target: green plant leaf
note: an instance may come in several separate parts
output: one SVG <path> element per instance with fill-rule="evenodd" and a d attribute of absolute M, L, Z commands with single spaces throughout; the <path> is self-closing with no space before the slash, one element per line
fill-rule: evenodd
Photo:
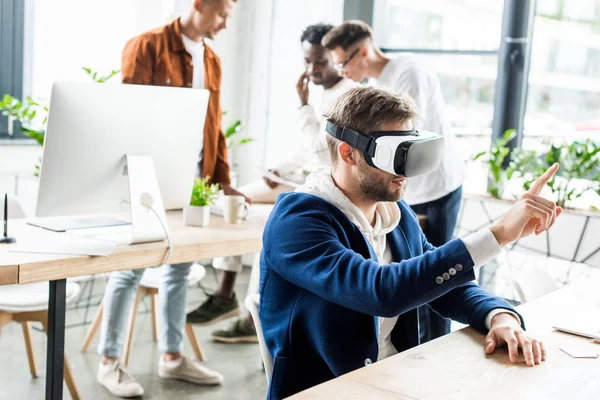
<path fill-rule="evenodd" d="M 229 138 L 237 133 L 242 130 L 242 125 L 240 120 L 238 120 L 234 122 L 226 129 L 225 134 L 225 138 Z"/>
<path fill-rule="evenodd" d="M 190 202 L 190 205 L 199 207 L 210 206 L 214 205 L 218 196 L 219 188 L 219 184 L 209 184 L 210 177 L 206 177 L 204 178 L 199 178 L 195 180 L 192 190 L 192 194 Z"/>
<path fill-rule="evenodd" d="M 44 132 L 42 131 L 37 131 L 23 127 L 21 127 L 23 134 L 37 141 L 37 143 L 41 146 L 43 146 L 44 142 Z"/>
<path fill-rule="evenodd" d="M 513 128 L 509 130 L 505 131 L 502 137 L 497 139 L 493 142 L 488 150 L 477 153 L 473 158 L 474 161 L 482 157 L 487 156 L 488 172 L 489 179 L 488 186 L 488 193 L 492 196 L 498 198 L 501 196 L 507 180 L 510 179 L 517 168 L 514 168 L 510 171 L 505 171 L 503 166 L 506 159 L 510 153 L 510 150 L 507 146 L 508 142 L 512 140 L 516 136 L 516 132 Z"/>
<path fill-rule="evenodd" d="M 82 66 L 82 70 L 85 71 L 88 76 L 93 80 L 98 83 L 104 83 L 115 76 L 116 75 L 121 71 L 119 70 L 112 70 L 109 74 L 105 76 L 101 76 L 97 71 L 93 71 L 91 68 L 83 67 Z"/>
<path fill-rule="evenodd" d="M 506 176 L 508 180 L 511 180 L 516 170 L 510 167 L 506 169 Z"/>
<path fill-rule="evenodd" d="M 487 154 L 487 151 L 482 151 L 478 153 L 473 157 L 473 160 L 477 160 L 483 156 Z"/>

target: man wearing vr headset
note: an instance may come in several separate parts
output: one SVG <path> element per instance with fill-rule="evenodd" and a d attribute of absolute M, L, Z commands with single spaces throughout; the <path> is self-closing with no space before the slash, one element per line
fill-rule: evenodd
<path fill-rule="evenodd" d="M 536 181 L 503 218 L 490 227 L 437 248 L 429 243 L 422 232 L 415 214 L 402 199 L 406 185 L 413 177 L 436 169 L 442 157 L 443 137 L 414 130 L 415 105 L 408 95 L 365 86 L 349 90 L 333 103 L 327 114 L 328 145 L 333 165 L 313 172 L 296 192 L 281 195 L 266 225 L 260 264 L 260 317 L 267 347 L 274 360 L 268 398 L 277 400 L 420 344 L 418 308 L 426 304 L 445 317 L 467 324 L 486 334 L 485 352 L 489 354 L 506 343 L 511 362 L 519 363 L 519 347 L 528 366 L 539 364 L 546 358 L 543 343 L 525 336 L 523 320 L 506 301 L 491 295 L 474 283 L 475 270 L 495 257 L 506 244 L 534 233 L 539 234 L 549 229 L 563 210 L 554 203 L 539 196 L 539 192 L 559 167 L 555 165 Z"/>
<path fill-rule="evenodd" d="M 419 128 L 442 135 L 445 139 L 444 154 L 439 168 L 426 175 L 419 176 L 412 180 L 404 199 L 416 213 L 427 216 L 426 238 L 435 246 L 441 246 L 452 239 L 456 224 L 462 196 L 462 184 L 465 174 L 464 163 L 457 146 L 447 118 L 445 114 L 445 105 L 437 75 L 425 65 L 411 55 L 401 54 L 391 58 L 384 54 L 374 45 L 372 31 L 368 24 L 361 21 L 347 21 L 329 32 L 323 39 L 323 45 L 331 51 L 332 57 L 340 74 L 355 81 L 369 80 L 376 85 L 397 92 L 401 91 L 409 94 L 417 105 L 420 117 L 416 122 Z M 428 341 L 450 332 L 450 323 L 425 307 L 420 314 L 421 324 L 428 327 L 422 331 L 422 341 Z"/>

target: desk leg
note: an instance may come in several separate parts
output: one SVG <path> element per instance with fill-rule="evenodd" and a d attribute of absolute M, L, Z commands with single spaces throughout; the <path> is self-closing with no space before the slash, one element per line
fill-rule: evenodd
<path fill-rule="evenodd" d="M 60 280 L 50 281 L 49 288 L 49 301 L 47 331 L 47 351 L 46 374 L 46 400 L 61 400 L 63 396 L 64 351 L 65 333 L 66 282 L 66 278 Z"/>

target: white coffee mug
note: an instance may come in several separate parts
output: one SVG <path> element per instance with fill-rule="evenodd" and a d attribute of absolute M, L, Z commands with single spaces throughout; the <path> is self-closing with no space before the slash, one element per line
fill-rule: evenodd
<path fill-rule="evenodd" d="M 249 208 L 249 204 L 245 200 L 244 196 L 232 195 L 225 195 L 224 198 L 224 208 L 223 213 L 224 219 L 227 224 L 239 224 L 242 220 L 248 216 Z"/>

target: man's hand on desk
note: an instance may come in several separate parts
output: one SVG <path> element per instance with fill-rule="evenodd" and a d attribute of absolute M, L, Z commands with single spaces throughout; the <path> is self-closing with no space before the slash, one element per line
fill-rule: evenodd
<path fill-rule="evenodd" d="M 539 195 L 544 186 L 551 180 L 559 168 L 559 164 L 553 164 L 543 175 L 536 179 L 529 189 L 498 222 L 491 226 L 490 229 L 501 247 L 517 240 L 528 236 L 535 232 L 538 235 L 551 228 L 562 211 L 561 207 L 557 206 L 555 202 L 545 199 Z"/>
<path fill-rule="evenodd" d="M 246 199 L 244 200 L 250 204 L 252 203 L 252 202 L 250 198 L 244 195 L 244 194 L 233 188 L 228 184 L 224 184 L 222 183 L 221 182 L 220 187 L 223 191 L 225 195 L 243 196 Z"/>
<path fill-rule="evenodd" d="M 485 340 L 485 350 L 486 354 L 492 354 L 496 348 L 506 344 L 508 348 L 509 358 L 512 363 L 517 363 L 519 358 L 519 348 L 521 348 L 527 365 L 531 367 L 546 360 L 546 351 L 542 342 L 528 337 L 520 324 L 513 315 L 506 313 L 500 313 L 493 318 L 491 324 L 491 328 Z"/>
<path fill-rule="evenodd" d="M 269 187 L 269 188 L 274 189 L 280 185 L 276 182 L 274 182 L 267 178 L 268 177 L 263 177 L 264 181 Z M 276 170 L 268 170 L 271 172 L 275 175 L 278 176 L 280 176 L 280 172 Z"/>
<path fill-rule="evenodd" d="M 594 343 L 600 344 L 600 340 L 598 339 L 594 339 Z"/>

